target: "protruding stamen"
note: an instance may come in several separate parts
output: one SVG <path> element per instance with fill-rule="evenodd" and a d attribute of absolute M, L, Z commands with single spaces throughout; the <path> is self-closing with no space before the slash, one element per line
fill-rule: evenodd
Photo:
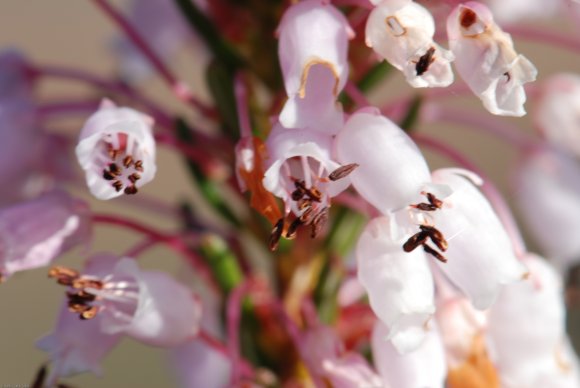
<path fill-rule="evenodd" d="M 426 253 L 430 254 L 436 258 L 438 260 L 446 264 L 447 260 L 445 257 L 435 250 L 428 245 L 427 244 L 423 244 L 423 248 Z"/>
<path fill-rule="evenodd" d="M 403 250 L 406 252 L 410 252 L 417 248 L 419 246 L 425 244 L 426 241 L 428 237 L 426 233 L 424 232 L 419 232 L 409 238 L 403 245 Z"/>
<path fill-rule="evenodd" d="M 269 242 L 269 249 L 274 252 L 277 248 L 279 243 L 280 238 L 281 238 L 284 226 L 284 218 L 280 218 L 276 224 L 275 225 L 270 235 Z"/>
<path fill-rule="evenodd" d="M 443 235 L 439 230 L 432 226 L 425 225 L 421 225 L 420 228 L 422 232 L 426 233 L 429 238 L 435 243 L 440 250 L 445 251 L 446 251 L 448 247 L 448 243 Z"/>
<path fill-rule="evenodd" d="M 403 250 L 406 252 L 410 252 L 420 246 L 423 246 L 424 251 L 432 255 L 437 259 L 443 262 L 447 262 L 445 257 L 427 244 L 427 239 L 430 239 L 441 251 L 445 252 L 448 248 L 448 244 L 443 234 L 439 230 L 432 226 L 428 225 L 420 225 L 420 231 L 409 238 L 403 245 Z"/>
<path fill-rule="evenodd" d="M 137 160 L 134 165 L 135 170 L 139 172 L 143 172 L 143 167 L 142 162 L 141 160 Z"/>
<path fill-rule="evenodd" d="M 424 211 L 434 211 L 438 209 L 441 209 L 443 205 L 443 201 L 439 200 L 434 194 L 426 192 L 422 192 L 421 194 L 426 196 L 428 201 L 428 203 L 422 203 L 409 205 L 413 208 Z"/>
<path fill-rule="evenodd" d="M 313 219 L 311 225 L 311 237 L 314 238 L 318 235 L 325 225 L 328 219 L 328 208 L 324 207 L 321 211 L 316 214 Z"/>
<path fill-rule="evenodd" d="M 433 56 L 435 52 L 435 48 L 434 47 L 430 47 L 426 52 L 425 54 L 421 56 L 417 62 L 415 68 L 417 77 L 422 75 L 429 69 L 430 65 L 434 62 L 435 58 Z"/>
<path fill-rule="evenodd" d="M 357 168 L 359 167 L 359 164 L 355 163 L 351 163 L 340 167 L 335 170 L 329 174 L 328 179 L 332 181 L 336 181 L 341 179 L 347 176 Z"/>
<path fill-rule="evenodd" d="M 132 195 L 137 194 L 138 190 L 136 186 L 134 185 L 130 185 L 132 186 L 129 186 L 124 189 L 124 193 L 128 195 Z"/>
<path fill-rule="evenodd" d="M 100 309 L 96 306 L 93 306 L 88 309 L 82 312 L 80 315 L 81 320 L 89 320 L 95 317 L 97 314 L 99 310 Z"/>
<path fill-rule="evenodd" d="M 296 237 L 297 231 L 299 227 L 303 225 L 303 223 L 300 218 L 296 218 L 289 226 L 285 236 L 288 239 L 292 239 Z"/>
<path fill-rule="evenodd" d="M 123 165 L 125 168 L 129 168 L 132 164 L 133 163 L 133 159 L 132 156 L 128 155 L 123 159 Z"/>
<path fill-rule="evenodd" d="M 118 192 L 122 190 L 124 185 L 123 184 L 120 180 L 117 180 L 113 182 L 112 185 L 115 189 Z"/>

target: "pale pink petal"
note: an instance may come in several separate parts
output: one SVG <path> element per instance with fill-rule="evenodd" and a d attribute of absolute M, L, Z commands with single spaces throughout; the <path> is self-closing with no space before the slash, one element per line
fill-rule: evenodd
<path fill-rule="evenodd" d="M 526 113 L 523 106 L 526 99 L 523 85 L 536 79 L 537 71 L 533 64 L 525 57 L 516 53 L 510 35 L 502 31 L 493 20 L 491 13 L 485 5 L 475 2 L 467 2 L 456 7 L 449 16 L 447 22 L 447 30 L 451 50 L 455 56 L 455 67 L 461 76 L 471 89 L 482 101 L 486 109 L 495 115 L 522 116 Z"/>
<path fill-rule="evenodd" d="M 544 137 L 551 143 L 557 146 L 574 153 L 576 156 L 580 156 L 580 76 L 572 73 L 561 73 L 548 78 L 542 85 L 540 98 L 538 98 L 536 108 L 534 112 L 534 121 L 536 126 Z"/>
<path fill-rule="evenodd" d="M 570 155 L 548 150 L 528 154 L 519 164 L 515 175 L 514 190 L 515 202 L 535 241 L 547 256 L 563 269 L 576 263 L 580 257 L 580 240 L 577 233 L 580 228 L 580 166 L 577 160 Z"/>
<path fill-rule="evenodd" d="M 112 335 L 104 333 L 100 330 L 101 322 L 98 316 L 89 321 L 81 321 L 78 316 L 69 313 L 67 303 L 63 303 L 58 316 L 56 326 L 53 332 L 37 341 L 36 346 L 40 349 L 48 353 L 52 363 L 49 374 L 46 380 L 46 386 L 52 386 L 61 377 L 66 377 L 89 371 L 100 376 L 101 372 L 100 363 L 107 355 L 121 340 L 121 335 Z"/>
<path fill-rule="evenodd" d="M 223 388 L 228 387 L 231 382 L 231 363 L 227 356 L 205 344 L 202 340 L 197 339 L 183 344 L 173 350 L 171 356 L 171 365 L 176 371 L 180 383 L 180 387 L 187 388 L 201 387 L 206 388 Z"/>
<path fill-rule="evenodd" d="M 506 286 L 494 306 L 490 309 L 488 334 L 494 351 L 493 355 L 498 367 L 502 385 L 509 388 L 532 388 L 546 386 L 579 386 L 578 369 L 578 360 L 574 353 L 569 351 L 569 346 L 565 328 L 565 311 L 561 278 L 557 272 L 543 259 L 534 255 L 530 255 L 525 259 L 530 271 L 530 276 L 526 281 Z M 560 381 L 558 385 L 547 382 Z"/>
<path fill-rule="evenodd" d="M 432 175 L 433 182 L 442 185 L 448 185 L 453 194 L 444 199 L 444 206 L 433 214 L 434 224 L 437 229 L 442 232 L 449 244 L 446 253 L 447 263 L 437 262 L 438 267 L 469 297 L 476 308 L 481 309 L 488 308 L 494 301 L 502 286 L 522 279 L 528 271 L 515 256 L 514 249 L 504 228 L 488 201 L 469 179 L 470 172 L 461 173 L 458 169 L 443 169 L 435 171 Z"/>
<path fill-rule="evenodd" d="M 360 194 L 364 198 L 383 213 L 387 213 L 392 210 L 404 208 L 419 195 L 420 189 L 424 183 L 430 181 L 429 170 L 420 150 L 404 131 L 387 118 L 377 113 L 359 111 L 351 116 L 337 136 L 335 143 L 337 159 L 343 164 L 358 163 L 359 167 L 351 173 L 349 177 L 353 185 Z"/>
<path fill-rule="evenodd" d="M 426 331 L 426 338 L 419 348 L 406 354 L 400 354 L 394 346 L 387 339 L 389 335 L 389 329 L 378 320 L 371 335 L 371 343 L 374 363 L 382 378 L 392 388 L 443 388 L 447 370 L 443 345 L 436 328 L 432 328 Z"/>
<path fill-rule="evenodd" d="M 12 99 L 22 99 L 30 102 L 32 95 L 33 84 L 31 75 L 28 70 L 28 65 L 27 60 L 22 53 L 15 49 L 5 49 L 0 54 L 0 104 L 3 104 Z"/>
<path fill-rule="evenodd" d="M 560 0 L 551 1 L 537 0 L 488 0 L 489 7 L 497 20 L 500 24 L 511 24 L 527 20 L 548 19 L 551 17 L 555 16 L 560 9 L 564 1 Z"/>
<path fill-rule="evenodd" d="M 393 0 L 384 0 L 370 13 L 366 26 L 366 43 L 396 68 L 403 72 L 407 80 L 413 87 L 446 87 L 454 81 L 450 63 L 455 58 L 451 52 L 442 48 L 433 41 L 435 27 L 433 18 L 427 9 L 416 3 L 408 1 Z"/>
<path fill-rule="evenodd" d="M 34 200 L 26 202 L 0 210 L 0 274 L 5 277 L 9 276 L 18 271 L 46 266 L 60 254 L 75 245 L 88 241 L 90 231 L 87 206 L 83 202 L 74 199 L 64 192 L 52 192 L 44 195 Z"/>
<path fill-rule="evenodd" d="M 367 291 L 372 309 L 381 320 L 389 329 L 389 337 L 400 352 L 408 352 L 418 347 L 424 339 L 426 332 L 425 325 L 435 311 L 434 300 L 434 287 L 432 275 L 424 253 L 418 249 L 408 253 L 404 252 L 402 248 L 404 241 L 393 240 L 391 236 L 391 220 L 385 216 L 371 220 L 361 235 L 357 244 L 356 251 L 358 263 L 358 278 Z"/>
<path fill-rule="evenodd" d="M 152 132 L 152 126 L 153 122 L 151 118 L 133 109 L 124 107 L 119 108 L 110 101 L 104 100 L 99 110 L 92 115 L 86 122 L 81 131 L 76 151 L 77 158 L 86 175 L 86 182 L 92 194 L 99 199 L 105 200 L 120 196 L 124 193 L 133 194 L 139 188 L 153 179 L 156 171 L 155 156 L 155 142 Z M 139 177 L 134 184 L 130 177 L 135 174 Z M 111 175 L 114 166 L 120 173 Z M 130 163 L 126 163 L 127 157 L 131 157 Z M 119 182 L 118 186 L 114 185 Z"/>

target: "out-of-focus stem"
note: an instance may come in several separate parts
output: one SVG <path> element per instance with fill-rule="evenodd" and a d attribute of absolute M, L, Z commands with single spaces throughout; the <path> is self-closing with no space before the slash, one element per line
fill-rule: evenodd
<path fill-rule="evenodd" d="M 128 20 L 105 0 L 93 0 L 111 20 L 115 22 L 132 42 L 152 64 L 162 78 L 169 86 L 172 91 L 179 99 L 187 102 L 196 109 L 208 117 L 215 117 L 216 112 L 195 98 L 184 82 L 178 80 L 177 78 L 143 38 L 139 34 Z"/>
<path fill-rule="evenodd" d="M 38 119 L 42 119 L 58 115 L 76 113 L 86 114 L 88 112 L 94 112 L 98 107 L 101 101 L 95 100 L 69 100 L 65 101 L 50 102 L 38 105 L 36 110 Z"/>
<path fill-rule="evenodd" d="M 336 6 L 354 6 L 369 9 L 369 10 L 374 8 L 374 5 L 368 0 L 333 0 L 332 3 Z"/>
<path fill-rule="evenodd" d="M 206 331 L 201 328 L 196 338 L 202 341 L 212 349 L 230 359 L 230 353 L 227 345 L 224 344 L 218 339 Z M 240 369 L 241 375 L 248 377 L 253 376 L 253 371 L 252 367 L 248 362 L 244 360 L 240 360 Z"/>
<path fill-rule="evenodd" d="M 241 367 L 240 362 L 241 358 L 240 347 L 240 331 L 242 307 L 242 302 L 245 295 L 248 291 L 250 287 L 250 282 L 243 282 L 232 290 L 228 298 L 226 308 L 227 322 L 228 348 L 229 356 L 232 362 L 232 373 L 231 380 L 232 386 L 237 386 L 241 376 Z"/>
<path fill-rule="evenodd" d="M 234 82 L 234 90 L 236 101 L 236 105 L 241 138 L 251 138 L 252 134 L 251 124 L 249 115 L 249 111 L 247 91 L 243 81 L 241 73 L 238 72 L 235 77 Z"/>
<path fill-rule="evenodd" d="M 515 252 L 518 258 L 522 259 L 527 251 L 525 244 L 514 217 L 512 213 L 500 192 L 490 180 L 476 165 L 455 149 L 444 143 L 434 138 L 425 135 L 413 134 L 412 137 L 418 144 L 433 150 L 445 156 L 460 166 L 472 171 L 481 177 L 483 182 L 481 189 L 495 210 L 511 240 Z"/>
<path fill-rule="evenodd" d="M 101 214 L 93 214 L 92 219 L 93 223 L 102 224 L 113 225 L 127 229 L 147 236 L 151 239 L 157 242 L 162 243 L 186 258 L 202 278 L 212 287 L 217 287 L 214 279 L 209 269 L 200 257 L 186 245 L 181 236 L 171 235 L 161 232 L 151 227 L 130 219 L 115 215 Z"/>
<path fill-rule="evenodd" d="M 362 107 L 371 106 L 371 104 L 366 97 L 361 91 L 353 82 L 349 80 L 345 86 L 345 91 L 347 94 L 354 102 L 359 108 Z"/>

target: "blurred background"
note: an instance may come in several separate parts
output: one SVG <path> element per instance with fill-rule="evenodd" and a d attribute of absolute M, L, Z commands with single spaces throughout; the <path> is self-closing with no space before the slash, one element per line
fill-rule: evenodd
<path fill-rule="evenodd" d="M 112 51 L 113 41 L 120 33 L 91 1 L 65 0 L 1 0 L 0 5 L 0 48 L 17 48 L 35 64 L 64 65 L 104 76 L 114 75 L 117 63 Z M 47 278 L 45 269 L 17 273 L 10 281 L 0 286 L 0 385 L 30 384 L 37 370 L 47 359 L 46 355 L 34 347 L 35 341 L 52 330 L 58 309 L 63 298 L 63 289 Z M 167 387 L 175 385 L 162 350 L 143 346 L 131 340 L 125 340 L 103 363 L 104 377 L 99 379 L 91 375 L 83 375 L 67 380 L 73 386 L 86 388 L 95 387 Z M 516 156 L 508 145 L 488 135 L 455 126 L 421 125 L 417 130 L 442 138 L 465 153 L 492 178 L 509 198 L 510 168 Z M 144 188 L 141 196 L 134 200 L 173 205 L 184 199 L 194 200 L 197 195 L 184 168 L 183 158 L 160 146 L 157 178 Z M 552 46 L 527 42 L 514 37 L 517 50 L 525 55 L 539 68 L 539 81 L 556 72 L 580 70 L 579 55 Z M 176 227 L 172 212 L 163 208 L 141 211 L 131 203 L 132 198 L 98 202 L 91 199 L 82 182 L 70 186 L 73 193 L 89 201 L 94 210 L 110 213 L 121 212 L 168 231 Z M 193 47 L 179 55 L 171 66 L 201 99 L 208 99 L 203 79 L 203 68 L 207 61 L 207 54 Z M 61 100 L 100 96 L 82 84 L 60 81 L 42 81 L 40 88 L 40 101 Z M 121 253 L 139 241 L 139 237 L 118 229 L 98 227 L 91 252 L 108 251 Z M 145 267 L 164 269 L 183 279 L 187 278 L 179 258 L 166 249 L 158 247 L 147 252 L 142 262 Z M 192 112 L 176 101 L 161 80 L 152 79 L 140 86 L 147 95 L 172 111 L 194 118 Z M 399 73 L 393 72 L 385 83 L 373 90 L 370 101 L 378 105 L 401 95 L 409 95 L 413 92 Z M 47 128 L 75 138 L 87 114 L 48 121 Z M 475 97 L 449 98 L 446 103 L 458 108 L 468 107 L 483 113 L 483 107 Z M 60 264 L 78 268 L 88 253 L 77 249 L 60 260 Z M 497 118 L 531 132 L 532 128 L 529 116 L 522 119 Z M 450 162 L 427 153 L 432 168 L 448 166 Z M 117 0 L 110 3 L 122 8 L 128 7 L 129 0 Z M 571 315 L 570 327 L 580 326 L 580 319 Z M 554 19 L 549 26 L 554 29 L 567 28 Z M 211 218 L 201 207 L 197 212 Z M 534 105 L 527 104 L 528 112 Z"/>

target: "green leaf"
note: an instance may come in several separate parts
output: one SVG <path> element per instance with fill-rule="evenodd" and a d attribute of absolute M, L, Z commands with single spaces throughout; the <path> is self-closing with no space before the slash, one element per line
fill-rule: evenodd
<path fill-rule="evenodd" d="M 416 95 L 411 102 L 407 113 L 401 122 L 400 127 L 407 132 L 411 131 L 416 124 L 419 118 L 419 114 L 423 99 L 421 95 Z"/>
<path fill-rule="evenodd" d="M 368 92 L 374 87 L 390 73 L 393 68 L 389 63 L 385 61 L 381 61 L 371 68 L 357 83 L 358 88 L 363 92 Z"/>
<path fill-rule="evenodd" d="M 244 276 L 240 267 L 236 256 L 229 248 L 226 242 L 220 236 L 213 234 L 207 234 L 201 239 L 200 246 L 200 252 L 206 260 L 210 267 L 221 289 L 227 294 L 242 282 Z"/>

